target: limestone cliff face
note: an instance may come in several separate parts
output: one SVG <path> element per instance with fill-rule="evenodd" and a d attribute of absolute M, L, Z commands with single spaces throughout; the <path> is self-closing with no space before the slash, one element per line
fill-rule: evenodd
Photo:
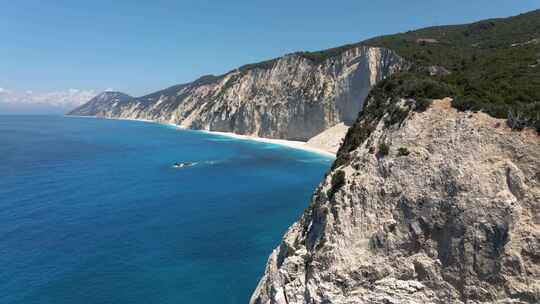
<path fill-rule="evenodd" d="M 82 115 L 150 120 L 173 123 L 188 128 L 228 132 L 264 137 L 303 140 L 307 140 L 325 130 L 342 122 L 351 122 L 355 120 L 371 87 L 394 72 L 406 68 L 407 63 L 392 51 L 385 49 L 361 46 L 351 49 L 338 56 L 316 63 L 298 54 L 287 55 L 272 63 L 271 67 L 240 69 L 221 76 L 206 76 L 192 83 L 176 86 L 137 99 L 120 93 L 105 93 L 68 114 L 74 115 Z"/>
<path fill-rule="evenodd" d="M 281 245 L 270 255 L 265 272 L 251 300 L 252 304 L 271 303 L 396 303 L 540 303 L 540 139 L 534 131 L 515 132 L 507 128 L 505 122 L 481 113 L 458 112 L 450 107 L 448 100 L 434 102 L 424 113 L 410 112 L 401 125 L 386 126 L 382 120 L 368 138 L 350 154 L 350 162 L 331 171 L 315 192 L 310 206 L 286 234 Z"/>

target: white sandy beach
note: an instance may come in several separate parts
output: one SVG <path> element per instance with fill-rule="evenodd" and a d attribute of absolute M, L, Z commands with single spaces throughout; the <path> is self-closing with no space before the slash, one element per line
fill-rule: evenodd
<path fill-rule="evenodd" d="M 257 137 L 255 136 L 241 135 L 233 133 L 226 132 L 206 131 L 202 131 L 206 133 L 220 135 L 239 139 L 256 141 L 274 144 L 307 151 L 332 157 L 336 157 L 336 154 L 318 147 L 308 145 L 308 142 L 286 140 L 280 139 L 273 139 Z"/>

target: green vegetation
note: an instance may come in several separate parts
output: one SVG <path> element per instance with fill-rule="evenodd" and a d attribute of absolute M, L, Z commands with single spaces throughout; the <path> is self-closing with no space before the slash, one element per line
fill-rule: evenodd
<path fill-rule="evenodd" d="M 349 44 L 339 47 L 329 49 L 321 51 L 308 52 L 308 51 L 304 52 L 300 52 L 296 53 L 298 55 L 312 61 L 317 64 L 321 63 L 331 58 L 339 56 L 344 52 L 348 50 L 352 49 L 361 45 L 363 43 L 358 43 L 356 44 Z"/>
<path fill-rule="evenodd" d="M 253 69 L 272 69 L 275 64 L 279 59 L 280 58 L 274 58 L 276 59 L 272 59 L 256 63 L 250 64 L 245 65 L 240 67 L 238 70 L 243 73 Z"/>
<path fill-rule="evenodd" d="M 452 89 L 454 99 L 453 106 L 460 110 L 483 111 L 497 118 L 519 118 L 517 122 L 509 120 L 509 125 L 519 129 L 527 126 L 536 128 L 540 133 L 540 10 L 506 19 L 493 19 L 467 25 L 433 27 L 405 33 L 375 38 L 364 42 L 364 44 L 389 48 L 414 63 L 416 67 L 401 77 L 415 77 L 423 72 L 421 66 L 441 66 L 452 72 L 448 75 L 430 78 Z"/>
<path fill-rule="evenodd" d="M 390 149 L 389 145 L 385 143 L 381 143 L 379 146 L 379 152 L 378 152 L 380 156 L 385 156 L 389 154 Z"/>
<path fill-rule="evenodd" d="M 398 156 L 408 156 L 410 154 L 409 150 L 405 147 L 400 147 L 398 150 Z"/>
<path fill-rule="evenodd" d="M 384 116 L 385 128 L 401 123 L 407 116 L 406 111 L 414 110 L 420 112 L 427 109 L 432 99 L 447 97 L 453 97 L 453 106 L 459 110 L 483 111 L 497 118 L 506 118 L 510 127 L 518 130 L 529 126 L 540 132 L 540 9 L 529 13 L 506 19 L 494 19 L 466 25 L 435 27 L 410 32 L 371 39 L 361 44 L 390 48 L 414 64 L 408 71 L 398 73 L 383 81 L 373 88 L 359 117 L 350 129 L 339 151 L 333 168 L 349 163 L 349 153 L 361 145 L 370 135 Z M 430 75 L 429 66 L 443 67 L 450 72 L 437 75 Z M 334 56 L 336 48 L 327 52 L 318 52 L 317 58 Z M 406 100 L 405 105 L 398 103 L 402 97 Z M 348 46 L 339 50 L 358 46 L 358 44 Z"/>
<path fill-rule="evenodd" d="M 335 193 L 343 186 L 344 186 L 346 182 L 345 179 L 345 172 L 341 170 L 339 170 L 335 172 L 336 173 L 332 176 L 331 183 L 331 188 L 327 191 L 327 195 L 329 199 L 333 198 Z"/>

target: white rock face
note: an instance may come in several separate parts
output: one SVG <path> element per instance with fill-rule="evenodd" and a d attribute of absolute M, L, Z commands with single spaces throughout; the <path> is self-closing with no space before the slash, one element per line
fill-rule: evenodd
<path fill-rule="evenodd" d="M 263 137 L 305 141 L 321 132 L 342 122 L 351 122 L 355 120 L 371 87 L 381 80 L 408 65 L 392 51 L 373 47 L 359 47 L 347 51 L 340 55 L 317 64 L 297 54 L 288 55 L 278 59 L 270 68 L 240 69 L 219 77 L 211 76 L 204 77 L 192 83 L 173 87 L 143 97 L 120 101 L 104 100 L 100 96 L 70 113 L 74 115 L 85 115 L 150 120 L 177 124 L 187 128 L 226 132 Z"/>
<path fill-rule="evenodd" d="M 251 299 L 252 304 L 273 303 L 392 303 L 396 304 L 433 303 L 540 303 L 540 137 L 533 131 L 514 132 L 507 128 L 505 122 L 481 113 L 458 112 L 450 107 L 449 100 L 435 102 L 429 109 L 421 113 L 411 112 L 401 126 L 385 127 L 383 121 L 364 143 L 351 153 L 351 162 L 330 172 L 314 194 L 311 205 L 286 234 L 281 244 L 270 256 L 264 275 Z M 345 182 L 332 194 L 328 190 L 338 174 L 344 174 Z M 375 152 L 383 141 L 391 148 L 386 156 Z"/>

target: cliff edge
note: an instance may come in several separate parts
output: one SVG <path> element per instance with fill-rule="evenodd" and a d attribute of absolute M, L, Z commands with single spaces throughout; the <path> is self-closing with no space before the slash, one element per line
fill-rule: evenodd
<path fill-rule="evenodd" d="M 503 119 L 497 119 L 483 113 L 460 112 L 451 107 L 451 99 L 435 100 L 426 110 L 409 111 L 399 120 L 392 119 L 389 110 L 377 120 L 366 123 L 370 116 L 365 112 L 358 120 L 356 131 L 350 130 L 346 140 L 369 125 L 374 125 L 356 148 L 349 150 L 347 160 L 334 167 L 317 189 L 309 207 L 298 221 L 288 231 L 281 244 L 270 256 L 265 273 L 251 299 L 251 303 L 387 303 L 540 303 L 540 139 L 535 130 L 512 131 Z M 396 105 L 405 109 L 418 107 L 415 100 L 401 99 Z"/>

